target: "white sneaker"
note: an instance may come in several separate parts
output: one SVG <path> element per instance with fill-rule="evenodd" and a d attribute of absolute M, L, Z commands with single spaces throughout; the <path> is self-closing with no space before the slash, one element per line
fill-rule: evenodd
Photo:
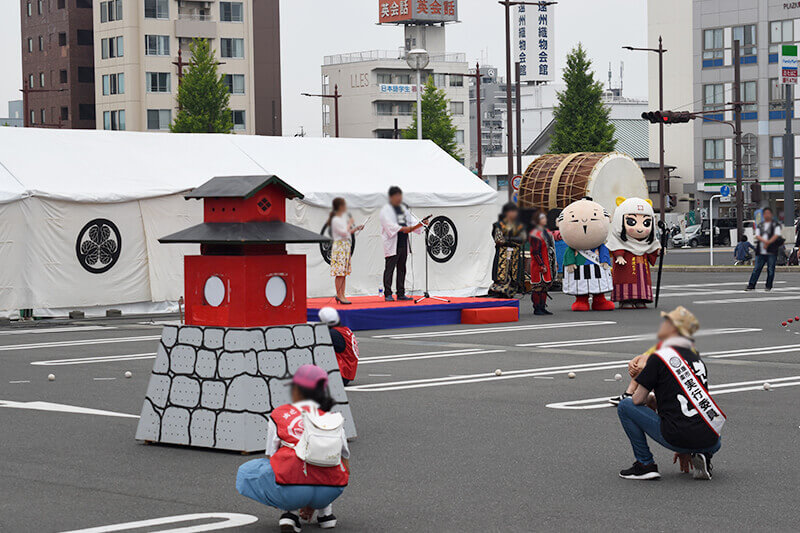
<path fill-rule="evenodd" d="M 332 514 L 325 516 L 318 516 L 317 519 L 318 524 L 321 529 L 335 528 L 337 524 L 337 518 Z"/>
<path fill-rule="evenodd" d="M 710 457 L 703 453 L 692 454 L 693 474 L 694 479 L 704 480 L 708 480 L 712 479 L 712 467 Z"/>

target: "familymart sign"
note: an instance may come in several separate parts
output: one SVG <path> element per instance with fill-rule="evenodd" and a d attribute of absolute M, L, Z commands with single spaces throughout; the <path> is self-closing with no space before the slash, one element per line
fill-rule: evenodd
<path fill-rule="evenodd" d="M 798 45 L 781 45 L 780 62 L 779 62 L 781 73 L 781 84 L 791 84 L 796 85 L 798 82 Z"/>

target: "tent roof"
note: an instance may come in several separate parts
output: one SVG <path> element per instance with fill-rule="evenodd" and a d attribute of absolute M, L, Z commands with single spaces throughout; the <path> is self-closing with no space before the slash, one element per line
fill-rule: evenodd
<path fill-rule="evenodd" d="M 232 223 L 202 223 L 159 239 L 160 243 L 193 243 L 216 244 L 269 244 L 292 243 L 313 243 L 330 241 L 329 237 L 280 221 L 262 221 L 264 222 Z"/>
<path fill-rule="evenodd" d="M 185 192 L 200 186 L 215 176 L 277 176 L 305 195 L 304 202 L 328 208 L 334 197 L 344 196 L 352 208 L 369 208 L 386 204 L 386 192 L 392 184 L 404 189 L 405 202 L 414 206 L 445 207 L 493 203 L 497 193 L 466 168 L 430 141 L 373 139 L 274 137 L 216 134 L 180 134 L 0 127 L 0 203 L 31 196 L 79 202 L 106 203 L 136 200 Z"/>
<path fill-rule="evenodd" d="M 276 184 L 285 190 L 288 198 L 303 198 L 303 195 L 276 176 L 223 176 L 215 177 L 184 196 L 188 199 L 215 198 L 249 198 L 257 192 L 270 184 Z"/>

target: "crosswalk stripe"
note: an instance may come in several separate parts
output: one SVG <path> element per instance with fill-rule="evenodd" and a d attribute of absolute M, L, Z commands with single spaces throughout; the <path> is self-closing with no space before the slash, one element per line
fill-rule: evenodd
<path fill-rule="evenodd" d="M 640 334 L 624 336 L 582 339 L 537 343 L 525 343 L 515 344 L 519 347 L 554 348 L 602 344 L 633 342 L 639 341 L 656 340 L 655 334 Z M 719 328 L 719 329 L 700 330 L 695 336 L 710 336 L 728 334 L 745 333 L 761 331 L 761 328 Z"/>
<path fill-rule="evenodd" d="M 496 333 L 501 333 L 517 331 L 555 329 L 574 327 L 582 327 L 612 325 L 617 323 L 613 321 L 577 321 L 575 322 L 570 322 L 543 324 L 534 324 L 510 326 L 492 327 L 439 331 L 388 334 L 373 336 L 372 338 L 382 339 L 382 338 L 399 340 L 404 339 L 432 337 L 457 336 Z"/>
<path fill-rule="evenodd" d="M 139 354 L 133 354 L 110 356 L 103 356 L 80 358 L 63 359 L 39 361 L 29 363 L 35 366 L 54 366 L 73 365 L 84 364 L 109 363 L 134 360 L 153 359 L 157 355 L 154 353 L 143 353 Z"/>
<path fill-rule="evenodd" d="M 146 336 L 124 337 L 111 338 L 89 339 L 66 341 L 59 341 L 36 343 L 21 344 L 0 346 L 0 351 L 6 351 L 25 350 L 43 348 L 48 348 L 65 347 L 91 345 L 120 343 L 149 341 L 160 339 L 162 335 L 150 335 Z"/>

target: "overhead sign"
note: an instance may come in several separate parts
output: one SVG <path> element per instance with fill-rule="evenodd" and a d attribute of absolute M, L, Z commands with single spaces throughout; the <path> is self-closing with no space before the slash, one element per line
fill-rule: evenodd
<path fill-rule="evenodd" d="M 379 0 L 379 24 L 406 24 L 452 22 L 457 21 L 457 0 Z"/>
<path fill-rule="evenodd" d="M 529 81 L 554 81 L 555 69 L 554 28 L 554 5 L 517 5 L 513 11 L 514 31 L 512 37 L 514 44 L 514 61 L 520 63 L 520 78 L 522 82 Z"/>
<path fill-rule="evenodd" d="M 798 81 L 798 45 L 781 45 L 779 66 L 781 75 L 781 84 L 791 84 L 796 85 Z"/>

